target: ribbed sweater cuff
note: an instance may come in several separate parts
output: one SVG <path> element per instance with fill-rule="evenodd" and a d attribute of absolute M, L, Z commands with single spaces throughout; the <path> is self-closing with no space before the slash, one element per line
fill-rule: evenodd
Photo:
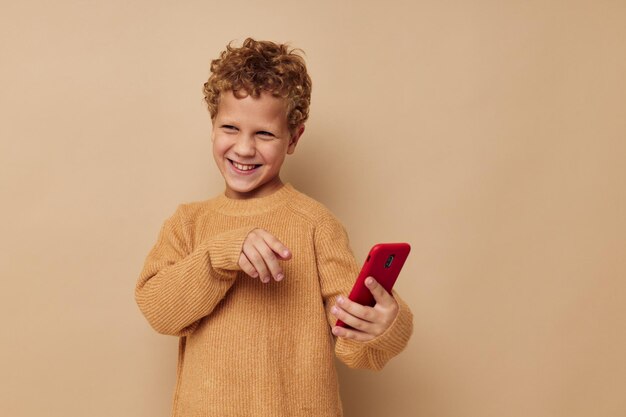
<path fill-rule="evenodd" d="M 208 253 L 210 258 L 210 262 L 214 272 L 218 278 L 228 280 L 234 277 L 233 272 L 241 270 L 238 264 L 243 244 L 247 236 L 256 227 L 252 226 L 247 226 L 242 228 L 231 230 L 217 235 L 213 238 L 208 240 L 202 244 L 202 251 Z"/>
<path fill-rule="evenodd" d="M 389 328 L 385 332 L 374 339 L 364 343 L 365 346 L 384 352 L 390 353 L 394 356 L 400 353 L 406 346 L 411 336 L 413 328 L 413 317 L 411 311 L 403 300 L 396 296 L 394 291 L 394 297 L 397 301 L 399 306 L 399 312 Z"/>

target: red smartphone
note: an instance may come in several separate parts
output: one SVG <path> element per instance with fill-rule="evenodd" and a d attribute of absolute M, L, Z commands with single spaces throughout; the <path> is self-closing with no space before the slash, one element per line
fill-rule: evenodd
<path fill-rule="evenodd" d="M 365 279 L 370 276 L 374 277 L 385 289 L 389 294 L 400 272 L 410 251 L 410 245 L 407 243 L 379 243 L 372 247 L 365 261 L 349 296 L 349 299 L 362 305 L 371 306 L 375 306 L 375 300 L 369 289 L 365 286 Z M 336 325 L 349 328 L 350 327 L 338 319 Z"/>

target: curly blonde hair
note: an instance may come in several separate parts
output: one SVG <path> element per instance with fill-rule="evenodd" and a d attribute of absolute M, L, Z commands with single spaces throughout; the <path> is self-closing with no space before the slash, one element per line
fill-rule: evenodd
<path fill-rule="evenodd" d="M 248 94 L 256 98 L 264 91 L 285 99 L 287 106 L 287 121 L 289 129 L 293 132 L 296 128 L 307 120 L 309 111 L 311 90 L 312 85 L 303 57 L 298 54 L 302 50 L 290 48 L 287 44 L 278 44 L 268 41 L 257 41 L 251 38 L 247 38 L 241 47 L 234 47 L 229 43 L 218 59 L 212 60 L 210 68 L 211 74 L 203 89 L 204 97 L 212 119 L 216 117 L 221 93 L 227 91 L 233 91 L 236 96 L 244 97 Z"/>

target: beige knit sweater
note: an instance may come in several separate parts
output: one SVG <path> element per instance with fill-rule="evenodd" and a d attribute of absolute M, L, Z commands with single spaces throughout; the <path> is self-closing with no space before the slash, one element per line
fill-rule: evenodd
<path fill-rule="evenodd" d="M 394 293 L 400 307 L 396 320 L 386 332 L 372 341 L 364 343 L 334 337 L 330 330 L 336 319 L 329 313 L 336 296 L 348 294 L 359 272 L 343 227 L 325 207 L 287 184 L 269 196 L 246 200 L 234 200 L 222 195 L 206 201 L 180 205 L 172 217 L 166 220 L 155 245 L 148 256 L 136 286 L 136 301 L 150 324 L 157 332 L 180 337 L 177 376 L 173 405 L 173 417 L 286 416 L 342 416 L 333 352 L 350 367 L 380 369 L 407 344 L 412 331 L 412 315 L 406 304 Z M 243 242 L 249 231 L 258 227 L 269 231 L 292 251 L 292 260 L 282 262 L 285 279 L 265 284 L 244 274 L 237 265 Z"/>

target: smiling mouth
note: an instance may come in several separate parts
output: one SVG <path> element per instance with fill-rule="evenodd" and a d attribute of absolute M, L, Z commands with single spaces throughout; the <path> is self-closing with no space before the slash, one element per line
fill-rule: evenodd
<path fill-rule="evenodd" d="M 261 166 L 261 164 L 243 164 L 239 163 L 227 158 L 232 165 L 236 168 L 241 171 L 249 171 L 257 168 Z"/>

